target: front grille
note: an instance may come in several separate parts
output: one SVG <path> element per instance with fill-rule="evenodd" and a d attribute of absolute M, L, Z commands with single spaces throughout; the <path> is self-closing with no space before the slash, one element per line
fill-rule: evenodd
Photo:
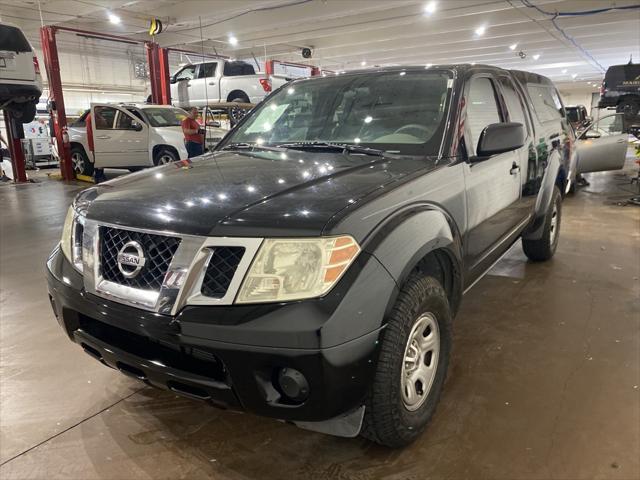
<path fill-rule="evenodd" d="M 102 277 L 106 280 L 133 288 L 158 291 L 161 287 L 174 255 L 180 243 L 180 238 L 139 232 L 107 227 L 100 227 L 100 256 Z M 129 278 L 124 276 L 118 267 L 118 254 L 124 245 L 131 241 L 136 241 L 142 246 L 146 263 L 135 277 Z"/>
<path fill-rule="evenodd" d="M 204 296 L 215 298 L 222 298 L 226 293 L 235 273 L 245 251 L 245 247 L 214 247 L 212 255 L 205 273 L 201 291 Z"/>
<path fill-rule="evenodd" d="M 225 367 L 219 358 L 212 352 L 199 348 L 178 344 L 177 337 L 174 341 L 155 339 L 137 334 L 133 332 L 119 328 L 83 315 L 79 315 L 79 328 L 99 340 L 120 350 L 151 362 L 156 361 L 166 366 L 213 379 L 222 382 L 228 382 Z"/>

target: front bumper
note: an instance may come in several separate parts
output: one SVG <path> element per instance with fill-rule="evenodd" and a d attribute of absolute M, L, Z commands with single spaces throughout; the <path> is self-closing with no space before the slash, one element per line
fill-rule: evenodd
<path fill-rule="evenodd" d="M 48 283 L 51 302 L 58 321 L 72 340 L 82 346 L 87 353 L 106 365 L 153 386 L 173 391 L 184 396 L 207 401 L 218 406 L 249 411 L 261 415 L 290 421 L 319 422 L 334 418 L 361 406 L 374 374 L 378 353 L 378 339 L 384 323 L 385 314 L 397 292 L 395 283 L 374 257 L 362 255 L 359 265 L 326 297 L 311 301 L 272 305 L 247 305 L 186 307 L 174 317 L 146 311 L 100 298 L 84 291 L 82 277 L 57 248 L 48 261 Z M 277 374 L 283 368 L 296 370 L 304 375 L 308 384 L 308 396 L 303 400 L 293 400 L 285 395 L 277 380 Z"/>

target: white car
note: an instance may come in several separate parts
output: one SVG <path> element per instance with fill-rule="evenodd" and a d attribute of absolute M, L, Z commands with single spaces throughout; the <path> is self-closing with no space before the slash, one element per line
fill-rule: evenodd
<path fill-rule="evenodd" d="M 287 78 L 280 76 L 267 76 L 263 73 L 256 73 L 252 65 L 242 61 L 228 61 L 221 59 L 213 61 L 209 61 L 191 64 L 181 67 L 171 78 L 171 95 L 173 104 L 184 108 L 189 107 L 203 107 L 222 102 L 258 103 L 269 93 L 287 82 Z"/>
<path fill-rule="evenodd" d="M 164 164 L 188 158 L 181 126 L 181 122 L 187 114 L 184 110 L 172 106 L 137 104 L 92 104 L 90 109 L 68 128 L 71 147 L 71 155 L 75 174 L 92 175 L 94 168 L 123 168 L 132 170 Z M 90 151 L 87 139 L 86 119 L 91 111 L 94 152 Z"/>
<path fill-rule="evenodd" d="M 42 93 L 42 80 L 38 60 L 22 31 L 17 27 L 0 21 L 0 110 L 5 109 L 10 110 L 14 117 L 24 123 L 29 123 L 34 119 L 36 112 L 36 105 Z"/>

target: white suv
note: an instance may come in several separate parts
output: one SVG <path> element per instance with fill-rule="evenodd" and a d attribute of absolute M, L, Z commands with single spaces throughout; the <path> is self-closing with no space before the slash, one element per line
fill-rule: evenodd
<path fill-rule="evenodd" d="M 78 174 L 91 176 L 95 168 L 123 168 L 131 170 L 163 164 L 189 157 L 184 144 L 184 136 L 180 122 L 186 117 L 186 111 L 176 107 L 160 105 L 132 104 L 92 104 L 90 109 L 69 127 L 69 137 L 71 145 L 71 154 L 74 170 Z M 86 119 L 90 111 L 92 116 L 92 128 L 94 148 L 92 153 L 89 148 L 86 129 Z"/>
<path fill-rule="evenodd" d="M 36 105 L 42 93 L 42 82 L 38 60 L 23 33 L 18 27 L 0 22 L 0 110 L 7 109 L 18 119 L 23 123 L 29 123 L 34 119 L 36 112 Z"/>

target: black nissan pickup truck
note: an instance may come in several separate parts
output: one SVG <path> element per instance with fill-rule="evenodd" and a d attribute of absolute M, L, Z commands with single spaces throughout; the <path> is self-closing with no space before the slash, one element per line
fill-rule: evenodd
<path fill-rule="evenodd" d="M 525 254 L 534 262 L 552 258 L 558 244 L 562 194 L 567 191 L 574 162 L 573 135 L 556 89 L 544 76 L 480 65 L 445 65 L 429 67 L 394 67 L 292 81 L 258 104 L 209 154 L 121 177 L 81 192 L 69 209 L 60 243 L 48 259 L 48 286 L 53 311 L 67 335 L 97 361 L 150 385 L 217 405 L 291 422 L 304 428 L 342 436 L 362 435 L 384 445 L 398 447 L 413 441 L 432 418 L 445 381 L 452 343 L 452 323 L 464 293 L 521 237 Z"/>

